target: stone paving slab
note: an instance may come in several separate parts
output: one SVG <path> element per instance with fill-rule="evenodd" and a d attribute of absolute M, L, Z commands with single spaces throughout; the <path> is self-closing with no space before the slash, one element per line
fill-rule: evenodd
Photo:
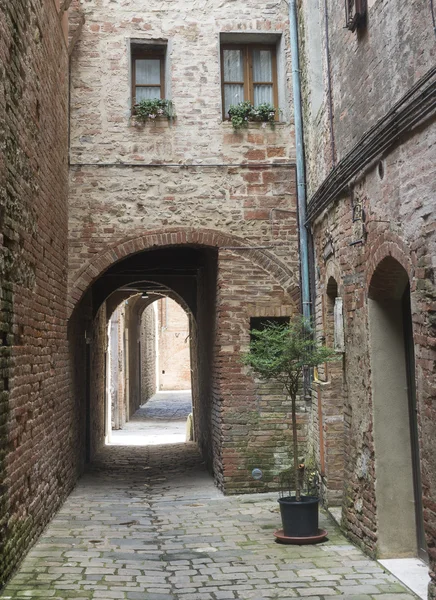
<path fill-rule="evenodd" d="M 212 480 L 205 470 L 194 444 L 132 448 L 108 446 L 78 485 L 2 593 L 0 599 L 105 600 L 264 600 L 303 598 L 307 600 L 324 600 L 335 597 L 344 600 L 412 600 L 417 597 L 344 538 L 335 524 L 322 513 L 320 525 L 329 531 L 328 541 L 315 546 L 296 546 L 280 545 L 274 541 L 273 531 L 280 527 L 280 517 L 275 495 L 258 495 L 225 497 L 215 488 Z"/>

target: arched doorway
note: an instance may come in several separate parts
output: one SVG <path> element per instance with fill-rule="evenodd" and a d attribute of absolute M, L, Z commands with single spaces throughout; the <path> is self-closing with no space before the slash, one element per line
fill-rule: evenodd
<path fill-rule="evenodd" d="M 191 359 L 192 315 L 181 302 L 172 298 L 175 294 L 149 281 L 140 281 L 122 288 L 115 293 L 118 297 L 125 293 L 133 294 L 118 305 L 108 318 L 108 327 L 106 381 L 106 444 L 128 446 L 164 445 L 193 440 L 192 415 L 192 380 Z"/>
<path fill-rule="evenodd" d="M 107 355 L 107 317 L 120 302 L 140 291 L 137 284 L 147 283 L 147 292 L 168 295 L 180 300 L 186 312 L 190 314 L 190 329 L 194 438 L 208 468 L 213 474 L 218 486 L 232 493 L 269 489 L 276 471 L 287 458 L 280 450 L 286 446 L 288 431 L 283 429 L 287 409 L 282 403 L 272 406 L 266 394 L 259 394 L 252 376 L 240 360 L 240 354 L 248 346 L 251 318 L 260 316 L 273 318 L 293 315 L 299 290 L 293 285 L 293 276 L 277 259 L 271 260 L 267 253 L 247 246 L 219 247 L 220 242 L 228 243 L 228 238 L 210 234 L 210 239 L 202 238 L 203 245 L 179 243 L 166 235 L 162 238 L 163 247 L 155 247 L 160 237 L 144 237 L 143 244 L 125 244 L 101 256 L 83 276 L 71 294 L 78 302 L 70 320 L 70 333 L 74 341 L 77 402 L 84 408 L 77 413 L 86 421 L 87 440 L 79 440 L 87 449 L 87 458 L 91 463 L 105 444 L 104 418 L 105 370 Z M 254 448 L 256 466 L 264 466 L 265 478 L 259 482 L 251 477 Z M 129 382 L 130 400 L 136 397 L 132 385 L 140 377 L 130 377 Z M 87 368 L 82 364 L 84 355 L 88 357 Z M 209 240 L 212 246 L 205 246 L 204 242 Z M 271 420 L 272 411 L 278 416 Z M 136 338 L 129 333 L 130 342 Z M 136 355 L 130 351 L 129 360 Z"/>
<path fill-rule="evenodd" d="M 426 553 L 422 511 L 422 498 L 416 405 L 414 350 L 409 278 L 404 268 L 393 257 L 385 257 L 377 267 L 370 282 L 368 304 L 374 428 L 378 547 L 378 553 L 381 558 L 416 556 L 425 557 Z"/>

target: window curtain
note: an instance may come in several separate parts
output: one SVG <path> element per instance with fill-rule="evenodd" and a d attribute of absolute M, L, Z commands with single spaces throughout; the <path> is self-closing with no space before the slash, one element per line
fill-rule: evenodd
<path fill-rule="evenodd" d="M 243 101 L 244 101 L 244 73 L 242 51 L 238 49 L 230 50 L 225 49 L 223 52 L 224 86 L 224 102 L 225 114 L 227 115 L 230 105 L 235 105 Z"/>
<path fill-rule="evenodd" d="M 135 69 L 136 83 L 135 92 L 136 102 L 147 99 L 161 98 L 161 79 L 161 64 L 159 59 L 137 59 L 135 62 Z"/>
<path fill-rule="evenodd" d="M 254 106 L 264 103 L 274 104 L 273 97 L 273 77 L 272 58 L 270 50 L 253 50 L 253 68 Z"/>

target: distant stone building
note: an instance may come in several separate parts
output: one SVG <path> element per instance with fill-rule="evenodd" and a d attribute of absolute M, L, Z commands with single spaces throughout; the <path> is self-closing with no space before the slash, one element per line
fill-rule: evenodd
<path fill-rule="evenodd" d="M 175 301 L 167 297 L 157 299 L 150 293 L 150 299 L 137 295 L 121 302 L 109 316 L 106 358 L 106 388 L 104 413 L 105 417 L 105 439 L 108 440 L 111 429 L 122 429 L 126 423 L 140 406 L 145 404 L 157 391 L 190 390 L 192 383 L 190 329 L 190 321 L 184 309 Z"/>
<path fill-rule="evenodd" d="M 300 15 L 309 221 L 314 243 L 314 299 L 318 332 L 344 355 L 341 363 L 321 369 L 313 391 L 312 434 L 318 445 L 327 504 L 342 504 L 342 522 L 350 537 L 377 557 L 429 555 L 432 574 L 430 597 L 435 598 L 436 524 L 436 439 L 435 418 L 436 298 L 435 277 L 436 255 L 436 42 L 430 3 L 377 0 L 345 2 L 349 10 L 347 20 L 342 3 L 312 1 L 301 3 Z"/>

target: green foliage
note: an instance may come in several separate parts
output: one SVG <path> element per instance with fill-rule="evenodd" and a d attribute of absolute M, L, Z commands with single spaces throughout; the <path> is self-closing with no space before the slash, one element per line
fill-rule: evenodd
<path fill-rule="evenodd" d="M 278 477 L 279 481 L 280 497 L 292 496 L 295 490 L 299 487 L 302 493 L 308 496 L 318 497 L 319 491 L 320 477 L 314 457 L 305 460 L 305 462 L 298 465 L 298 487 L 296 483 L 294 468 L 290 468 L 280 472 Z"/>
<path fill-rule="evenodd" d="M 313 331 L 309 323 L 303 316 L 298 316 L 291 319 L 289 324 L 278 324 L 271 322 L 262 330 L 253 330 L 249 351 L 242 356 L 243 363 L 247 365 L 263 380 L 274 380 L 283 384 L 291 398 L 296 399 L 304 367 L 313 368 L 323 363 L 337 359 L 337 353 L 333 350 L 322 345 L 313 338 Z"/>
<path fill-rule="evenodd" d="M 172 101 L 164 99 L 154 98 L 156 99 L 144 99 L 134 105 L 133 110 L 133 115 L 136 120 L 143 123 L 160 117 L 168 118 L 169 119 L 174 117 L 174 109 Z"/>
<path fill-rule="evenodd" d="M 277 111 L 272 104 L 266 103 L 261 104 L 255 107 L 248 100 L 235 105 L 230 105 L 228 113 L 233 126 L 237 130 L 247 126 L 250 121 L 268 122 L 273 123 Z"/>
<path fill-rule="evenodd" d="M 272 380 L 282 384 L 291 398 L 292 406 L 293 468 L 282 472 L 280 476 L 280 489 L 285 490 L 295 489 L 296 500 L 300 501 L 302 491 L 314 493 L 314 486 L 319 479 L 314 460 L 312 465 L 301 465 L 299 461 L 298 442 L 298 429 L 296 411 L 296 401 L 304 369 L 315 367 L 325 362 L 336 360 L 338 356 L 335 351 L 320 344 L 314 337 L 314 333 L 310 324 L 301 314 L 291 319 L 288 324 L 267 323 L 264 329 L 251 331 L 252 336 L 249 351 L 242 355 L 242 362 L 250 367 L 254 373 L 264 380 Z"/>

